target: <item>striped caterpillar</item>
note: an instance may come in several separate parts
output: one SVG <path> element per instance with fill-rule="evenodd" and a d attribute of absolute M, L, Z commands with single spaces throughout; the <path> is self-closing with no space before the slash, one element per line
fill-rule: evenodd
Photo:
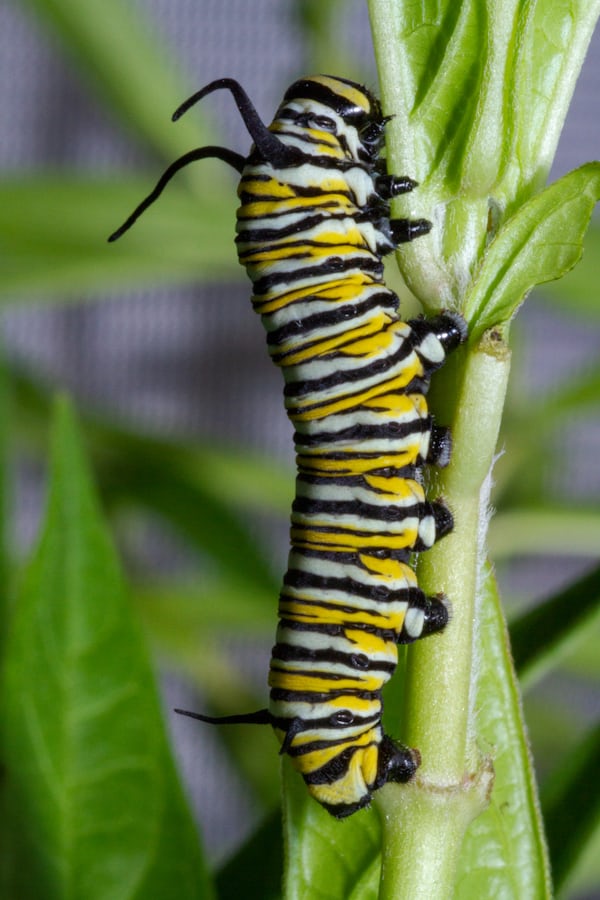
<path fill-rule="evenodd" d="M 184 714 L 215 724 L 250 722 L 273 725 L 282 747 L 304 779 L 312 796 L 339 819 L 369 804 L 373 792 L 388 782 L 410 781 L 420 762 L 419 752 L 399 744 L 382 731 L 382 689 L 397 665 L 397 645 L 443 630 L 449 618 L 444 598 L 424 596 L 410 563 L 412 553 L 423 551 L 452 529 L 452 515 L 443 503 L 427 501 L 421 482 L 422 465 L 447 465 L 451 444 L 449 430 L 432 425 L 425 398 L 431 375 L 467 334 L 462 317 L 449 312 L 404 323 L 398 316 L 398 296 L 384 285 L 382 257 L 401 243 L 425 235 L 432 228 L 428 220 L 390 219 L 390 200 L 417 186 L 410 178 L 388 175 L 379 155 L 386 123 L 377 100 L 364 87 L 339 77 L 319 76 L 299 80 L 289 88 L 272 124 L 267 129 L 241 86 L 232 79 L 216 79 L 179 107 L 175 119 L 212 90 L 229 89 L 254 142 L 248 159 L 222 146 L 195 149 L 174 163 L 111 240 L 125 232 L 183 165 L 201 158 L 218 157 L 240 172 L 236 241 L 239 257 L 253 283 L 252 303 L 264 323 L 270 356 L 283 371 L 285 407 L 294 427 L 298 470 L 291 519 L 291 550 L 279 602 L 279 623 L 270 666 L 270 706 L 258 712 L 217 718 L 181 710 Z"/>

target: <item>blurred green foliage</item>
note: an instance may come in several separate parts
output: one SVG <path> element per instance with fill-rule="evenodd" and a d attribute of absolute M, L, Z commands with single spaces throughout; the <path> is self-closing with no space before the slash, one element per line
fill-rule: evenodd
<path fill-rule="evenodd" d="M 18 592 L 19 565 L 7 534 L 14 456 L 25 452 L 44 457 L 52 405 L 52 388 L 31 374 L 4 366 L 0 383 L 2 502 L 6 514 L 0 523 L 3 618 L 8 622 L 12 603 L 18 597 L 12 631 L 2 630 L 7 649 L 2 705 L 4 713 L 3 760 L 9 775 L 3 801 L 2 897 L 173 897 L 210 897 L 213 891 L 170 762 L 142 640 L 130 616 L 129 597 L 151 643 L 161 657 L 202 690 L 208 709 L 222 715 L 263 704 L 264 698 L 252 696 L 233 659 L 222 659 L 217 640 L 236 634 L 272 638 L 277 581 L 251 524 L 256 515 L 285 516 L 293 489 L 292 474 L 271 459 L 251 456 L 235 447 L 168 441 L 143 434 L 89 411 L 79 417 L 93 472 L 113 534 L 146 515 L 159 520 L 198 558 L 198 569 L 182 580 L 131 575 L 128 597 L 97 507 L 73 418 L 63 403 L 55 416 L 52 489 L 43 536 Z M 137 284 L 240 278 L 230 237 L 236 193 L 226 175 L 199 166 L 175 181 L 140 229 L 107 253 L 105 237 L 144 195 L 156 176 L 118 174 L 105 179 L 34 172 L 5 173 L 0 183 L 1 297 L 5 304 L 25 303 L 31 294 L 52 303 Z M 556 703 L 561 677 L 585 697 L 598 679 L 598 571 L 529 611 L 515 605 L 513 629 L 517 661 L 527 685 L 537 683 L 525 699 L 533 748 L 539 770 L 555 873 L 566 897 L 600 882 L 599 854 L 598 735 L 577 706 Z M 600 512 L 597 496 L 571 505 L 548 488 L 566 450 L 557 437 L 599 413 L 600 368 L 594 365 L 541 398 L 511 392 L 500 442 L 505 452 L 497 467 L 489 554 L 504 567 L 526 553 L 543 560 L 557 555 L 596 558 L 600 540 Z M 189 91 L 156 37 L 126 3 L 115 0 L 28 0 L 24 5 L 59 39 L 90 88 L 157 157 L 168 162 L 191 147 L 214 142 L 201 110 L 173 129 L 168 116 Z M 217 878 L 217 896 L 276 897 L 280 865 L 275 748 L 270 734 L 226 733 L 227 751 L 249 781 L 267 822 Z M 543 302 L 600 326 L 596 265 L 600 248 L 600 228 L 589 229 L 584 260 L 569 276 L 539 292 Z M 313 42 L 313 60 L 332 59 L 331 15 L 343 15 L 342 4 L 297 3 L 298 17 Z M 120 814 L 105 803 L 113 776 L 163 807 L 150 811 L 132 796 L 120 832 L 115 823 Z M 94 604 L 110 600 L 118 641 L 107 646 L 94 636 L 105 627 Z M 368 858 L 351 877 L 365 886 L 375 881 Z M 565 835 L 565 809 L 574 808 L 587 810 Z M 103 882 L 103 854 L 110 855 L 114 881 Z M 53 725 L 54 759 L 42 734 Z M 255 883 L 239 877 L 250 859 Z M 154 844 L 150 855 L 146 833 L 152 815 Z M 75 838 L 88 832 L 96 837 L 82 848 Z M 79 617 L 66 622 L 66 598 Z"/>

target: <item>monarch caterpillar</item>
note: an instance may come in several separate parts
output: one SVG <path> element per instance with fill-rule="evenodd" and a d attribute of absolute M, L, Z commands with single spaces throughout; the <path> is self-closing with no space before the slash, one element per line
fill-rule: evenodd
<path fill-rule="evenodd" d="M 298 80 L 289 88 L 272 124 L 266 128 L 242 87 L 232 78 L 213 81 L 178 107 L 174 120 L 211 91 L 229 89 L 254 143 L 248 159 L 222 146 L 199 147 L 172 164 L 154 189 L 110 239 L 118 238 L 162 191 L 175 172 L 193 160 L 217 156 L 240 172 L 236 243 L 240 260 L 253 282 L 253 307 L 263 318 L 270 355 L 283 372 L 285 405 L 294 427 L 298 470 L 291 519 L 291 551 L 279 602 L 279 623 L 270 666 L 270 706 L 258 712 L 217 718 L 176 710 L 210 723 L 270 723 L 313 797 L 339 819 L 369 804 L 373 792 L 389 781 L 407 782 L 420 764 L 419 752 L 398 744 L 382 731 L 382 690 L 397 665 L 397 646 L 444 629 L 449 613 L 443 597 L 425 597 L 410 565 L 411 553 L 425 550 L 453 528 L 452 514 L 442 502 L 428 502 L 421 483 L 422 464 L 447 465 L 451 444 L 449 430 L 432 425 L 425 398 L 431 374 L 467 335 L 462 317 L 446 311 L 431 320 L 400 321 L 397 297 L 384 283 L 382 257 L 401 243 L 426 234 L 432 226 L 427 220 L 390 219 L 390 199 L 417 187 L 410 178 L 386 174 L 380 151 L 387 120 L 374 96 L 360 85 L 339 77 L 319 76 Z"/>

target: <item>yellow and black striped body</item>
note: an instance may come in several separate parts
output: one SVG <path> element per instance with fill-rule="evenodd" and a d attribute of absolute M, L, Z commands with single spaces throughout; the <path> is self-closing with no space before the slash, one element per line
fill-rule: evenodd
<path fill-rule="evenodd" d="M 426 549 L 453 526 L 447 507 L 426 501 L 419 472 L 424 462 L 446 463 L 450 442 L 446 430 L 433 428 L 424 396 L 431 374 L 464 336 L 464 322 L 453 314 L 406 323 L 398 319 L 398 298 L 383 282 L 382 257 L 400 241 L 430 230 L 427 222 L 390 221 L 389 199 L 414 184 L 385 174 L 378 156 L 385 123 L 377 101 L 362 87 L 335 77 L 317 76 L 293 84 L 269 129 L 290 152 L 283 165 L 265 159 L 255 148 L 242 171 L 236 240 L 240 259 L 253 282 L 253 304 L 266 328 L 270 354 L 285 376 L 285 406 L 295 429 L 298 475 L 291 527 L 291 553 L 279 604 L 279 625 L 270 668 L 270 714 L 285 751 L 303 776 L 312 795 L 337 817 L 348 815 L 370 802 L 371 792 L 389 780 L 407 781 L 418 766 L 418 753 L 393 742 L 383 733 L 381 691 L 397 664 L 397 645 L 441 629 L 448 619 L 445 604 L 420 592 L 410 562 L 412 552 Z M 410 224 L 423 227 L 411 235 Z"/>
<path fill-rule="evenodd" d="M 419 753 L 395 742 L 383 732 L 381 691 L 397 664 L 397 645 L 443 629 L 449 617 L 443 600 L 423 595 L 410 564 L 412 553 L 427 549 L 453 526 L 446 506 L 425 500 L 420 471 L 424 463 L 445 465 L 451 449 L 448 431 L 432 425 L 425 398 L 431 374 L 467 333 L 462 317 L 449 313 L 405 323 L 398 316 L 398 298 L 383 282 L 382 257 L 400 243 L 427 233 L 431 226 L 426 220 L 390 219 L 390 199 L 415 187 L 411 179 L 387 174 L 379 155 L 386 121 L 375 98 L 365 88 L 343 79 L 318 75 L 292 84 L 272 124 L 267 129 L 240 84 L 231 78 L 216 79 L 189 98 L 175 112 L 176 119 L 213 90 L 229 89 L 255 144 L 248 159 L 227 148 L 212 145 L 192 150 L 169 166 L 154 189 L 108 240 L 117 240 L 157 198 L 173 176 L 190 162 L 216 156 L 240 172 L 237 246 L 240 260 L 253 282 L 253 304 L 265 325 L 271 357 L 284 373 L 286 409 L 295 429 L 298 472 L 291 527 L 291 552 L 279 604 L 279 625 L 270 668 L 270 708 L 221 718 L 183 710 L 176 711 L 213 724 L 271 724 L 314 797 L 336 817 L 347 816 L 370 802 L 372 791 L 391 781 L 409 781 L 418 767 Z"/>

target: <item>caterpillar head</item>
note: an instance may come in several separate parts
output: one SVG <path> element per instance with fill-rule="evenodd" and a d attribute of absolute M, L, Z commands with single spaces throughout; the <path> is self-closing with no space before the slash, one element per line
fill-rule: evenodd
<path fill-rule="evenodd" d="M 274 124 L 282 120 L 286 123 L 292 121 L 297 127 L 335 137 L 345 157 L 372 165 L 377 158 L 383 141 L 385 125 L 390 117 L 383 117 L 379 101 L 363 86 L 349 80 L 333 76 L 319 75 L 301 79 L 293 83 L 286 93 Z M 332 139 L 328 148 L 327 137 L 319 143 L 312 138 L 313 150 L 308 141 L 302 150 L 314 156 L 331 153 Z"/>

